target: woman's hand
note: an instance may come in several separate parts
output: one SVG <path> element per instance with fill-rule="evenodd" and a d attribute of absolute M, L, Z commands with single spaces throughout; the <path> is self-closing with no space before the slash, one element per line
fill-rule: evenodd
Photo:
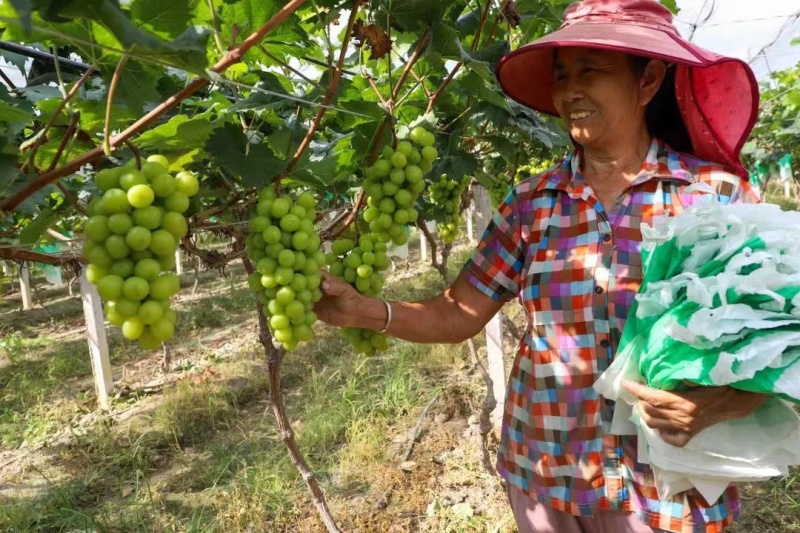
<path fill-rule="evenodd" d="M 320 320 L 334 326 L 341 327 L 355 326 L 354 320 L 364 309 L 364 298 L 351 285 L 323 270 L 321 288 L 323 296 L 314 306 L 314 310 Z"/>
<path fill-rule="evenodd" d="M 730 387 L 704 387 L 685 392 L 670 392 L 654 389 L 638 383 L 626 381 L 622 385 L 640 401 L 638 406 L 641 418 L 649 427 L 658 431 L 664 441 L 675 446 L 684 447 L 694 435 L 715 424 L 728 420 L 746 417 L 760 406 L 768 396 L 760 394 L 734 389 Z"/>

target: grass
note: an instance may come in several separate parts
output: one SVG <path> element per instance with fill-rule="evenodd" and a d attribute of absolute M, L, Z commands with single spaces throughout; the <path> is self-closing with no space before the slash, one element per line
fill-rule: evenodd
<path fill-rule="evenodd" d="M 0 482 L 0 531 L 18 533 L 78 531 L 119 532 L 298 532 L 322 530 L 303 482 L 289 459 L 269 409 L 264 352 L 257 342 L 253 302 L 240 269 L 232 269 L 230 278 L 220 279 L 214 272 L 201 276 L 198 293 L 192 298 L 189 279 L 177 304 L 180 319 L 172 356 L 177 369 L 161 394 L 121 397 L 113 400 L 115 415 L 134 408 L 136 414 L 127 419 L 106 416 L 78 423 L 93 407 L 91 372 L 81 331 L 50 333 L 47 325 L 25 324 L 0 339 L 0 465 L 6 452 L 28 450 L 37 458 Z M 463 375 L 468 357 L 463 347 L 414 345 L 396 341 L 387 353 L 372 358 L 357 356 L 334 330 L 320 325 L 314 341 L 285 357 L 282 370 L 283 392 L 298 444 L 327 496 L 334 515 L 345 531 L 512 532 L 512 521 L 499 483 L 480 469 L 473 438 L 467 436 L 466 418 L 478 409 L 483 393 L 480 377 Z M 743 487 L 745 513 L 742 522 L 730 530 L 736 533 L 800 532 L 800 472 L 786 478 Z M 116 334 L 111 336 L 112 364 L 116 372 L 126 371 L 130 384 L 140 386 L 158 376 L 159 357 L 122 342 Z M 415 300 L 432 294 L 442 287 L 438 274 L 428 269 L 390 285 L 389 298 Z M 426 426 L 414 452 L 415 470 L 403 473 L 396 467 L 404 454 L 408 436 L 425 404 L 438 393 L 439 399 L 428 416 L 448 415 Z M 454 273 L 464 258 L 463 254 L 450 261 Z M 467 499 L 453 506 L 453 492 Z M 15 483 L 16 491 L 3 490 L 3 483 Z M 67 432 L 70 439 L 53 440 Z"/>
<path fill-rule="evenodd" d="M 205 279 L 202 298 L 181 301 L 176 356 L 191 359 L 187 367 L 198 366 L 195 373 L 165 389 L 162 397 L 152 408 L 119 425 L 108 419 L 98 421 L 69 443 L 55 447 L 56 475 L 41 469 L 24 477 L 38 479 L 47 489 L 29 497 L 1 497 L 0 531 L 292 531 L 301 519 L 310 531 L 317 525 L 310 513 L 305 488 L 287 454 L 267 407 L 266 371 L 260 346 L 255 341 L 252 299 L 239 275 L 239 281 Z M 397 341 L 387 353 L 371 358 L 356 356 L 342 338 L 330 328 L 320 327 L 315 341 L 286 357 L 282 370 L 287 406 L 300 447 L 326 491 L 344 495 L 365 493 L 389 462 L 387 441 L 394 432 L 411 425 L 423 405 L 444 386 L 444 378 L 461 363 L 462 354 L 451 347 L 414 345 Z M 7 363 L 2 372 L 3 407 L 9 418 L 0 425 L 4 447 L 10 448 L 50 437 L 59 424 L 68 425 L 70 412 L 81 401 L 68 384 L 90 379 L 91 371 L 82 341 L 55 342 L 43 335 L 30 339 L 6 337 L 2 346 Z M 435 292 L 441 284 L 436 273 L 429 272 L 392 288 L 396 298 Z M 205 348 L 209 331 L 235 325 L 232 337 L 246 339 L 236 344 L 222 338 L 228 357 L 214 357 L 221 350 Z M 114 367 L 143 360 L 146 354 L 111 340 Z M 214 362 L 202 372 L 197 361 L 198 352 Z M 59 394 L 66 405 L 53 409 Z"/>

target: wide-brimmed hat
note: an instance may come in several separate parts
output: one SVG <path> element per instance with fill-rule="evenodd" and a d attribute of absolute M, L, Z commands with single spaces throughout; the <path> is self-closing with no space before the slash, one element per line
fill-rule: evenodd
<path fill-rule="evenodd" d="M 748 64 L 741 60 L 722 56 L 699 47 L 682 38 L 672 22 L 672 12 L 655 0 L 584 0 L 568 6 L 560 29 L 506 55 L 499 62 L 496 72 L 500 85 L 509 97 L 524 105 L 546 114 L 557 115 L 552 99 L 554 81 L 553 70 L 553 49 L 559 47 L 584 47 L 623 52 L 639 56 L 663 60 L 675 65 L 675 90 L 681 115 L 689 134 L 694 156 L 723 165 L 746 179 L 747 173 L 740 160 L 740 152 L 756 121 L 759 102 L 758 82 Z"/>

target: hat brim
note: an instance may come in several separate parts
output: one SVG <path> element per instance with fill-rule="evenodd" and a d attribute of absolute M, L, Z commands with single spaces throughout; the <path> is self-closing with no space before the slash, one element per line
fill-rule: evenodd
<path fill-rule="evenodd" d="M 606 23 L 576 24 L 560 29 L 501 58 L 496 70 L 497 79 L 505 93 L 517 102 L 541 112 L 557 116 L 552 100 L 553 83 L 553 49 L 561 47 L 583 47 L 621 52 L 687 65 L 700 66 L 713 61 L 712 57 L 704 57 L 703 50 L 689 46 L 674 36 L 657 28 Z"/>
<path fill-rule="evenodd" d="M 552 97 L 554 87 L 553 64 L 553 50 L 560 47 L 583 47 L 620 52 L 667 61 L 676 65 L 676 94 L 681 115 L 691 139 L 695 156 L 722 164 L 744 179 L 748 175 L 740 160 L 740 152 L 757 119 L 759 100 L 758 82 L 748 64 L 741 60 L 719 55 L 685 41 L 679 35 L 651 25 L 591 22 L 574 24 L 560 29 L 501 58 L 496 70 L 497 79 L 506 95 L 521 104 L 543 113 L 558 116 Z M 738 102 L 736 106 L 729 106 L 730 101 Z"/>

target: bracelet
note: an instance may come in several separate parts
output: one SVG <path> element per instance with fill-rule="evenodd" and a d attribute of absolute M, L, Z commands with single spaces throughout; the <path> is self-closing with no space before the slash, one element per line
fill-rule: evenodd
<path fill-rule="evenodd" d="M 389 302 L 385 300 L 381 300 L 384 304 L 386 308 L 387 312 L 387 318 L 384 328 L 377 332 L 382 334 L 386 332 L 390 326 L 392 319 L 392 308 Z"/>

